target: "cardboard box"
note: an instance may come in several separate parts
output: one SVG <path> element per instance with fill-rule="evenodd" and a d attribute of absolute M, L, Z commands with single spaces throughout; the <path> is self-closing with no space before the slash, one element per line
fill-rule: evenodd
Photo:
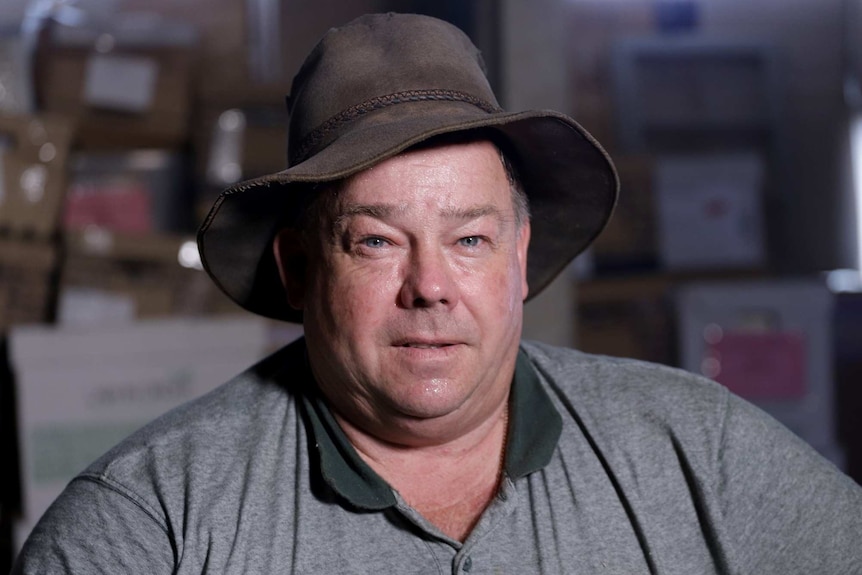
<path fill-rule="evenodd" d="M 208 277 L 187 257 L 190 251 L 193 257 L 198 251 L 191 238 L 166 235 L 137 235 L 113 233 L 103 229 L 93 228 L 86 231 L 66 234 L 66 257 L 62 267 L 60 290 L 58 305 L 58 322 L 62 325 L 96 325 L 124 323 L 139 319 L 172 316 L 197 316 L 239 312 L 240 308 L 221 293 Z"/>
<path fill-rule="evenodd" d="M 671 365 L 675 365 L 675 336 L 670 296 L 671 278 L 658 276 L 636 276 L 627 278 L 592 280 L 580 283 L 577 290 L 577 348 L 585 352 L 651 361 Z"/>
<path fill-rule="evenodd" d="M 121 10 L 131 13 L 155 13 L 168 20 L 190 23 L 198 34 L 195 62 L 196 66 L 194 93 L 205 101 L 214 100 L 231 105 L 240 105 L 249 101 L 258 87 L 251 83 L 248 71 L 249 29 L 247 19 L 248 3 L 244 0 L 186 0 L 179 2 L 172 0 L 124 0 Z M 271 90 L 266 98 L 258 100 L 271 104 L 275 103 L 288 92 L 283 85 L 278 91 Z"/>
<path fill-rule="evenodd" d="M 197 187 L 194 202 L 195 220 L 202 221 L 207 215 L 219 193 L 231 185 L 242 180 L 280 171 L 287 168 L 287 131 L 288 115 L 283 106 L 262 106 L 226 109 L 217 107 L 204 107 L 198 117 L 194 140 L 196 151 L 195 180 L 201 184 Z"/>
<path fill-rule="evenodd" d="M 22 161 L 33 163 L 39 162 L 51 166 L 65 166 L 74 133 L 73 122 L 70 118 L 56 114 L 22 115 L 0 114 L 0 140 L 4 143 L 3 148 L 10 153 L 14 152 Z"/>
<path fill-rule="evenodd" d="M 775 75 L 778 68 L 772 49 L 765 43 L 712 39 L 708 35 L 656 34 L 620 38 L 612 50 L 614 94 L 619 147 L 630 152 L 647 150 L 682 153 L 762 149 L 765 142 L 772 138 L 775 124 L 781 120 L 775 115 L 780 99 L 776 89 L 781 84 Z"/>
<path fill-rule="evenodd" d="M 678 291 L 678 316 L 681 367 L 715 379 L 737 394 L 760 406 L 813 446 L 835 445 L 836 429 L 832 359 L 832 319 L 833 296 L 819 280 L 765 280 L 764 281 L 692 283 Z"/>
<path fill-rule="evenodd" d="M 621 181 L 620 197 L 614 213 L 608 225 L 592 246 L 595 267 L 597 271 L 652 270 L 657 268 L 656 212 L 652 186 L 654 163 L 650 156 L 623 156 L 614 159 Z"/>
<path fill-rule="evenodd" d="M 196 173 L 198 181 L 220 190 L 238 181 L 287 169 L 287 136 L 288 114 L 282 105 L 223 109 L 219 107 L 205 108 L 200 115 L 195 132 L 195 146 L 198 151 Z"/>
<path fill-rule="evenodd" d="M 176 42 L 169 39 L 161 40 L 156 29 L 145 42 L 139 38 L 125 39 L 122 32 L 101 35 L 91 31 L 57 28 L 42 52 L 37 69 L 38 98 L 42 109 L 74 118 L 77 123 L 77 146 L 88 149 L 175 148 L 187 143 L 190 133 L 190 107 L 192 103 L 195 54 L 188 37 Z"/>
<path fill-rule="evenodd" d="M 7 238 L 50 239 L 56 234 L 65 191 L 66 177 L 66 163 L 73 132 L 71 123 L 68 119 L 56 116 L 0 116 L 0 234 Z"/>
<path fill-rule="evenodd" d="M 568 74 L 572 97 L 572 115 L 582 125 L 614 156 L 618 150 L 616 132 L 617 114 L 611 72 L 611 55 L 613 47 L 620 38 L 650 34 L 653 22 L 650 3 L 645 1 L 626 3 L 624 8 L 613 2 L 568 2 L 566 8 L 569 17 L 568 28 Z"/>
<path fill-rule="evenodd" d="M 657 157 L 654 186 L 658 216 L 658 234 L 661 263 L 664 269 L 674 270 L 754 268 L 764 267 L 767 262 L 766 238 L 763 208 L 763 194 L 765 165 L 758 153 L 735 153 L 699 155 L 672 155 Z"/>
<path fill-rule="evenodd" d="M 71 156 L 63 222 L 63 228 L 68 231 L 79 231 L 94 226 L 120 233 L 180 233 L 190 228 L 191 213 L 190 200 L 185 183 L 185 156 L 166 150 L 129 150 L 120 152 L 80 152 Z"/>
<path fill-rule="evenodd" d="M 3 154 L 1 159 L 3 176 L 2 186 L 3 192 L 0 201 L 0 229 L 6 236 L 45 239 L 53 238 L 57 230 L 65 192 L 65 171 L 61 168 L 50 167 L 38 162 L 26 162 L 12 154 Z"/>
<path fill-rule="evenodd" d="M 33 242 L 26 242 L 18 240 L 0 239 L 0 331 L 5 332 L 10 326 L 34 323 L 41 323 L 49 321 L 52 315 L 56 289 L 55 280 L 58 261 L 58 251 L 55 245 L 49 243 Z"/>

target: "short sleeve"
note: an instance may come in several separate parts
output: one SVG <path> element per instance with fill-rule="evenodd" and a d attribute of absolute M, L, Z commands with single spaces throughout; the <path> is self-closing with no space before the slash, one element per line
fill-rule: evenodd
<path fill-rule="evenodd" d="M 78 478 L 71 483 L 40 520 L 25 544 L 12 571 L 13 574 L 51 573 L 56 574 L 168 574 L 173 572 L 176 552 L 166 527 L 128 495 L 108 485 L 89 478 Z"/>

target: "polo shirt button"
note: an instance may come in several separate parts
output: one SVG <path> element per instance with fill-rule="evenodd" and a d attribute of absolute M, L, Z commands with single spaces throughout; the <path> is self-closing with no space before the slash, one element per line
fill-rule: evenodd
<path fill-rule="evenodd" d="M 463 564 L 463 571 L 468 572 L 470 572 L 472 568 L 472 558 L 469 556 L 467 556 L 464 561 Z"/>

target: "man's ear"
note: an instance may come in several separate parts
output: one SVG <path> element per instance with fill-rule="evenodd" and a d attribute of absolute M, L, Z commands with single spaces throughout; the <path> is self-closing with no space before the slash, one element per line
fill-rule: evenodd
<path fill-rule="evenodd" d="M 529 286 L 527 280 L 527 263 L 528 251 L 530 240 L 531 231 L 529 219 L 523 223 L 518 231 L 517 247 L 517 251 L 522 283 L 522 297 L 525 301 L 529 292 Z"/>
<path fill-rule="evenodd" d="M 301 233 L 293 229 L 285 228 L 276 235 L 273 241 L 273 252 L 288 302 L 291 307 L 298 310 L 303 309 L 306 286 L 306 278 L 308 259 Z"/>

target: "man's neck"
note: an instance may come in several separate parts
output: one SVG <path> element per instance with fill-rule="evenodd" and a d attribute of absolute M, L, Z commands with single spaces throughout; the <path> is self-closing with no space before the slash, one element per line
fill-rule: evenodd
<path fill-rule="evenodd" d="M 398 445 L 380 440 L 335 414 L 338 422 L 362 459 L 394 488 L 406 501 L 446 535 L 462 542 L 467 537 L 498 490 L 503 469 L 508 425 L 508 401 L 504 401 L 480 426 L 453 440 L 421 447 Z"/>

